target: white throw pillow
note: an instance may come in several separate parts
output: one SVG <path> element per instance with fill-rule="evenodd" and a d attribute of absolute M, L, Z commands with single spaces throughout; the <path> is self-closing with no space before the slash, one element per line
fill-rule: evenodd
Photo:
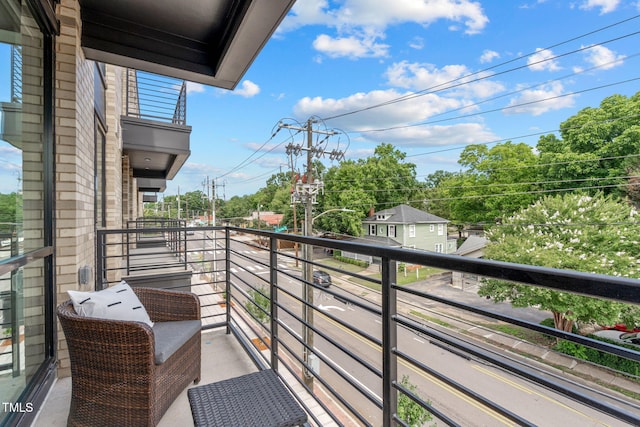
<path fill-rule="evenodd" d="M 116 320 L 144 322 L 153 328 L 153 323 L 141 302 L 128 284 L 123 280 L 121 283 L 100 291 L 92 292 L 67 291 L 73 303 L 76 313 L 82 316 Z"/>

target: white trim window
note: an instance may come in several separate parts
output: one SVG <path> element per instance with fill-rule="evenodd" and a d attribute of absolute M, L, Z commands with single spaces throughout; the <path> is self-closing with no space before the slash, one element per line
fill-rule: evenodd
<path fill-rule="evenodd" d="M 389 225 L 388 228 L 388 237 L 396 237 L 396 226 L 394 225 Z"/>
<path fill-rule="evenodd" d="M 444 245 L 441 243 L 436 243 L 435 246 L 435 252 L 439 253 L 443 253 L 444 251 Z"/>
<path fill-rule="evenodd" d="M 409 227 L 409 237 L 416 237 L 416 229 L 415 224 L 410 224 Z"/>
<path fill-rule="evenodd" d="M 438 224 L 438 235 L 444 235 L 444 224 Z"/>
<path fill-rule="evenodd" d="M 434 232 L 435 231 L 435 227 L 434 224 L 430 224 L 429 226 L 429 230 L 430 232 Z"/>
<path fill-rule="evenodd" d="M 370 224 L 369 227 L 369 235 L 374 236 L 376 235 L 376 225 L 374 224 Z"/>

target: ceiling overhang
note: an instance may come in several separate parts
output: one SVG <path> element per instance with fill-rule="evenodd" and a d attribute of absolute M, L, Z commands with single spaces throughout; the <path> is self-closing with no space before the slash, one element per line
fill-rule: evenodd
<path fill-rule="evenodd" d="M 133 171 L 133 178 L 145 178 L 165 180 L 172 180 L 190 155 L 190 136 L 191 126 L 170 124 L 127 116 L 121 116 L 121 121 L 123 145 L 123 153 L 129 157 L 129 166 Z"/>
<path fill-rule="evenodd" d="M 82 47 L 88 59 L 117 65 L 228 89 L 234 89 L 249 67 L 293 5 L 296 0 L 194 0 L 186 1 L 164 0 L 79 0 L 81 7 L 82 31 Z"/>
<path fill-rule="evenodd" d="M 166 189 L 166 179 L 141 178 L 137 178 L 137 187 L 139 192 L 146 193 L 163 193 Z"/>

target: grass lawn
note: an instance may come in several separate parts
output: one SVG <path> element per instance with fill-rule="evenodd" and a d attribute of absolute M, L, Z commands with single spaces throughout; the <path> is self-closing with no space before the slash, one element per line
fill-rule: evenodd
<path fill-rule="evenodd" d="M 430 267 L 423 267 L 406 273 L 401 271 L 397 273 L 397 279 L 398 285 L 402 286 L 422 280 L 424 280 L 429 276 L 441 272 L 442 270 Z M 332 258 L 326 258 L 318 260 L 319 263 L 343 270 L 348 273 L 361 273 L 366 269 L 356 265 L 338 261 Z M 381 287 L 378 283 L 374 283 L 370 281 L 352 277 L 348 279 L 353 282 L 367 287 L 371 289 L 380 291 Z M 372 279 L 380 281 L 381 277 L 381 273 L 367 275 Z"/>

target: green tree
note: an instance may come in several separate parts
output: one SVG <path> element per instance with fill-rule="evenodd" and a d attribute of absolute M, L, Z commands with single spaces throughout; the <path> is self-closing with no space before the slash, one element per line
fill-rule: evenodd
<path fill-rule="evenodd" d="M 400 391 L 398 394 L 398 402 L 397 407 L 398 417 L 402 419 L 408 425 L 412 427 L 417 427 L 421 426 L 426 422 L 432 420 L 432 414 L 425 409 L 409 397 Z M 408 375 L 403 375 L 400 384 L 414 394 L 417 394 L 417 387 L 409 381 Z"/>
<path fill-rule="evenodd" d="M 22 196 L 14 192 L 7 194 L 0 194 L 0 223 L 8 223 L 12 224 L 18 222 L 21 216 Z"/>
<path fill-rule="evenodd" d="M 547 182 L 543 188 L 555 189 L 583 188 L 591 194 L 601 190 L 606 194 L 624 195 L 629 177 L 637 177 L 639 168 L 638 155 L 640 151 L 640 117 L 637 113 L 640 109 L 640 92 L 629 98 L 622 95 L 615 95 L 605 98 L 597 108 L 587 107 L 560 124 L 561 140 L 551 134 L 541 137 L 537 146 L 540 158 L 539 179 Z"/>
<path fill-rule="evenodd" d="M 245 301 L 245 306 L 248 312 L 256 319 L 260 322 L 264 323 L 269 320 L 270 304 L 270 300 L 268 297 L 268 290 L 264 286 L 260 286 L 255 289 L 249 289 L 250 300 Z"/>
<path fill-rule="evenodd" d="M 432 175 L 432 179 L 438 184 L 427 193 L 443 200 L 438 201 L 439 206 L 447 204 L 450 215 L 444 217 L 459 223 L 478 223 L 485 222 L 494 223 L 511 214 L 519 209 L 532 203 L 537 196 L 530 191 L 535 189 L 537 156 L 528 144 L 507 142 L 489 148 L 485 145 L 469 145 L 462 151 L 458 163 L 466 169 L 459 173 Z M 435 211 L 441 212 L 445 209 L 441 207 Z"/>
<path fill-rule="evenodd" d="M 370 209 L 379 210 L 405 203 L 421 208 L 425 186 L 416 179 L 415 164 L 406 162 L 406 154 L 398 150 L 390 144 L 381 144 L 375 148 L 373 156 L 355 161 L 349 160 L 343 161 L 338 165 L 330 168 L 324 176 L 324 195 L 320 197 L 317 213 L 336 208 L 347 208 L 356 211 L 352 213 L 346 212 L 335 215 L 326 215 L 318 219 L 315 225 L 320 229 L 353 235 L 360 235 L 362 231 L 360 220 L 368 215 Z"/>
<path fill-rule="evenodd" d="M 228 222 L 233 225 L 238 225 L 243 222 L 243 217 L 248 217 L 255 208 L 252 198 L 246 195 L 244 196 L 232 196 L 229 200 L 221 202 L 218 212 L 220 219 Z"/>
<path fill-rule="evenodd" d="M 569 194 L 544 197 L 506 220 L 504 224 L 491 228 L 487 235 L 490 241 L 485 251 L 485 257 L 489 259 L 556 268 L 636 278 L 640 278 L 640 247 L 639 243 L 640 227 L 636 219 L 637 211 L 628 204 L 599 193 L 593 196 Z M 640 307 L 599 299 L 496 280 L 487 280 L 479 289 L 479 295 L 492 297 L 495 302 L 508 301 L 515 307 L 535 306 L 553 313 L 556 328 L 571 332 L 574 322 L 609 324 L 620 322 L 637 325 L 640 321 Z"/>
<path fill-rule="evenodd" d="M 433 173 L 428 175 L 425 181 L 425 198 L 427 201 L 426 211 L 446 219 L 452 218 L 451 210 L 450 195 L 449 189 L 443 184 L 448 181 L 452 181 L 457 175 L 457 173 L 448 171 L 438 170 Z"/>

